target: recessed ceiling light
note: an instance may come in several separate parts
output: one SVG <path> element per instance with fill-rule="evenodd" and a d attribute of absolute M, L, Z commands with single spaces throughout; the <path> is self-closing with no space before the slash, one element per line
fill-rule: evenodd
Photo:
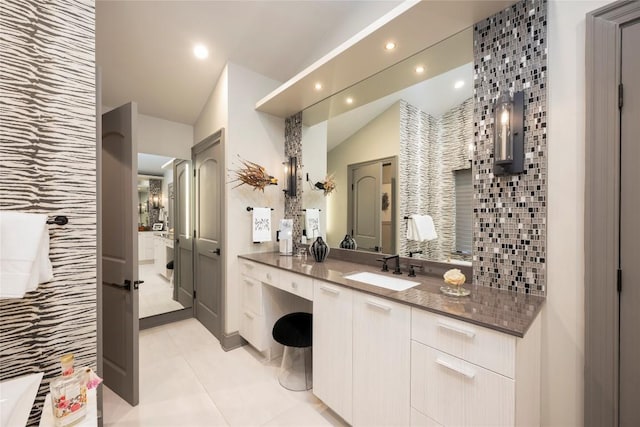
<path fill-rule="evenodd" d="M 315 83 L 314 88 L 317 90 L 321 90 L 323 86 L 322 85 L 320 82 L 316 82 L 318 83 Z"/>
<path fill-rule="evenodd" d="M 424 66 L 420 65 L 416 67 L 415 70 L 416 73 L 420 74 L 424 73 L 425 69 Z"/>
<path fill-rule="evenodd" d="M 198 44 L 194 46 L 193 51 L 194 55 L 199 59 L 205 59 L 207 58 L 209 53 L 207 47 L 202 44 Z"/>
<path fill-rule="evenodd" d="M 390 41 L 386 43 L 385 48 L 387 50 L 392 50 L 396 48 L 396 43 L 392 41 Z"/>
<path fill-rule="evenodd" d="M 465 83 L 463 80 L 458 80 L 460 81 L 455 82 L 454 87 L 455 89 L 459 89 L 463 87 Z"/>
<path fill-rule="evenodd" d="M 347 104 L 352 104 L 354 101 L 355 100 L 351 97 L 347 97 L 345 101 L 346 101 Z"/>

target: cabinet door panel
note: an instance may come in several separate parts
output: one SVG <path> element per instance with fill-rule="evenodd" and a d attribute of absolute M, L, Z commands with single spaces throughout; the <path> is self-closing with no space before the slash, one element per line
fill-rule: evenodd
<path fill-rule="evenodd" d="M 411 345 L 411 367 L 412 371 L 411 388 L 411 406 L 441 424 L 447 426 L 506 426 L 515 424 L 515 382 L 511 379 L 462 360 L 414 341 Z"/>
<path fill-rule="evenodd" d="M 406 426 L 410 424 L 410 307 L 364 293 L 354 292 L 353 317 L 353 424 L 357 426 L 366 426 L 391 425 Z"/>
<path fill-rule="evenodd" d="M 352 311 L 352 293 L 350 289 L 314 280 L 313 359 L 313 393 L 346 421 L 352 424 Z"/>

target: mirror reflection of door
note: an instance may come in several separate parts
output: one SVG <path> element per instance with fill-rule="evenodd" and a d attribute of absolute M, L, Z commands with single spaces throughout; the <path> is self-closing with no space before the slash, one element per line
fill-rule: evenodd
<path fill-rule="evenodd" d="M 174 259 L 174 230 L 172 226 L 174 211 L 171 207 L 172 199 L 169 188 L 174 188 L 174 170 L 173 166 L 175 159 L 169 157 L 145 153 L 138 153 L 138 204 L 137 208 L 139 276 L 141 280 L 139 298 L 139 318 L 148 318 L 192 306 L 179 303 L 176 295 L 173 263 Z"/>
<path fill-rule="evenodd" d="M 191 182 L 192 172 L 191 162 L 187 160 L 177 160 L 174 165 L 175 187 L 175 228 L 174 226 L 175 244 L 174 279 L 175 286 L 174 291 L 174 296 L 180 304 L 186 307 L 191 307 L 193 302 L 193 257 L 192 222 L 191 201 L 192 187 Z"/>
<path fill-rule="evenodd" d="M 347 187 L 351 189 L 349 196 L 349 220 L 348 227 L 352 236 L 356 240 L 359 249 L 367 251 L 393 253 L 395 249 L 395 232 L 392 202 L 394 198 L 395 176 L 395 158 L 387 158 L 361 163 L 348 165 L 348 176 L 350 181 Z"/>

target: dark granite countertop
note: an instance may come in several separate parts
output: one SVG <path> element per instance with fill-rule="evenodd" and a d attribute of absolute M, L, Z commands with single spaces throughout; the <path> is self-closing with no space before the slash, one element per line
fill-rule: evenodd
<path fill-rule="evenodd" d="M 292 256 L 281 256 L 274 252 L 240 255 L 241 258 L 308 276 L 382 297 L 439 314 L 462 320 L 522 338 L 541 310 L 545 299 L 541 297 L 469 284 L 464 286 L 471 291 L 471 295 L 464 297 L 453 297 L 442 294 L 439 288 L 445 284 L 441 277 L 422 275 L 410 278 L 405 274 L 399 277 L 409 280 L 422 282 L 421 284 L 404 291 L 394 291 L 343 278 L 350 273 L 367 271 L 396 277 L 389 273 L 383 273 L 376 267 L 328 258 L 322 263 L 315 262 L 311 257 L 303 258 Z"/>

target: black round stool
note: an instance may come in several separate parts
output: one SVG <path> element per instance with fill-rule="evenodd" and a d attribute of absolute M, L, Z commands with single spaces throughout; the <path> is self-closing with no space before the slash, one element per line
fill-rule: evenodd
<path fill-rule="evenodd" d="M 302 391 L 312 389 L 312 353 L 311 349 L 312 341 L 312 314 L 301 312 L 294 312 L 286 315 L 277 320 L 274 325 L 272 333 L 274 340 L 283 345 L 284 345 L 284 350 L 281 367 L 278 376 L 279 383 L 285 388 L 294 391 Z"/>

